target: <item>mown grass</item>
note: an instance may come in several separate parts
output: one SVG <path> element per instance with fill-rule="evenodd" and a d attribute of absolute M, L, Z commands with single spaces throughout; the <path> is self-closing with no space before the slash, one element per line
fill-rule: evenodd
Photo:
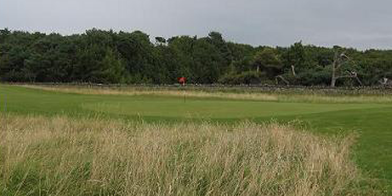
<path fill-rule="evenodd" d="M 360 171 L 352 160 L 350 150 L 354 140 L 354 136 L 338 137 L 322 137 L 297 129 L 292 126 L 272 123 L 262 125 L 246 121 L 232 125 L 211 123 L 195 123 L 159 124 L 128 122 L 104 119 L 79 119 L 57 116 L 53 117 L 1 115 L 0 121 L 2 125 L 0 145 L 1 149 L 0 159 L 1 195 L 67 195 L 71 196 L 84 195 L 295 195 L 379 195 L 386 194 L 376 180 L 369 178 Z"/>
<path fill-rule="evenodd" d="M 94 94 L 79 94 L 80 89 L 70 94 L 71 90 L 64 93 L 62 89 L 58 91 L 27 88 L 15 86 L 1 86 L 0 95 L 0 109 L 4 109 L 6 103 L 8 106 L 7 111 L 25 114 L 57 114 L 61 113 L 68 114 L 86 115 L 94 113 L 132 117 L 173 118 L 177 119 L 188 118 L 192 119 L 201 117 L 206 118 L 234 119 L 243 118 L 273 117 L 315 113 L 346 110 L 353 109 L 376 108 L 386 107 L 388 103 L 353 103 L 305 102 L 307 101 L 299 102 L 286 101 L 282 101 L 250 100 L 235 99 L 223 95 L 217 98 L 207 96 L 193 96 L 192 92 L 184 97 L 182 93 L 177 91 L 170 94 L 142 94 L 145 92 L 128 92 L 120 94 L 109 94 L 111 93 L 98 94 L 102 91 L 97 91 L 93 90 Z M 241 94 L 236 94 L 237 98 L 244 96 Z M 90 92 L 87 88 L 85 92 Z"/>
<path fill-rule="evenodd" d="M 350 91 L 310 91 L 291 91 L 275 92 L 273 91 L 261 92 L 253 90 L 247 91 L 234 92 L 227 90 L 219 91 L 203 90 L 192 88 L 185 88 L 181 87 L 177 88 L 144 88 L 140 87 L 116 88 L 113 89 L 105 87 L 83 87 L 62 85 L 58 86 L 20 85 L 22 87 L 49 91 L 90 95 L 117 95 L 140 96 L 146 95 L 155 96 L 187 97 L 198 98 L 211 98 L 239 100 L 268 101 L 311 103 L 392 103 L 392 97 L 390 93 L 381 93 L 384 91 L 380 91 L 373 93 L 366 94 L 365 91 L 361 91 L 362 93 L 349 93 Z"/>

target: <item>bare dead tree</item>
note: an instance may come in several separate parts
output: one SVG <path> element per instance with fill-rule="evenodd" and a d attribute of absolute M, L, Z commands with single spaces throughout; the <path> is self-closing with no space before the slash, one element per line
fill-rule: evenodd
<path fill-rule="evenodd" d="M 381 85 L 385 86 L 388 82 L 389 79 L 385 77 L 383 78 L 378 81 Z"/>
<path fill-rule="evenodd" d="M 359 78 L 357 72 L 353 71 L 346 71 L 347 75 L 338 76 L 337 79 L 346 78 L 351 78 L 356 79 L 357 82 L 362 86 L 363 84 L 361 80 Z"/>
<path fill-rule="evenodd" d="M 331 87 L 335 87 L 336 86 L 336 82 L 339 76 L 337 76 L 337 72 L 341 67 L 345 60 L 346 55 L 343 53 L 339 55 L 339 54 L 336 50 L 335 54 L 334 59 L 332 66 L 332 72 L 331 83 Z"/>
<path fill-rule="evenodd" d="M 363 84 L 361 80 L 359 78 L 357 72 L 352 72 L 354 71 L 351 72 L 354 77 L 360 85 L 361 86 L 363 86 Z M 354 73 L 354 74 L 353 75 L 353 73 Z"/>
<path fill-rule="evenodd" d="M 341 73 L 341 71 L 342 65 L 343 65 L 351 60 L 344 52 L 340 54 L 338 53 L 340 52 L 335 52 L 334 63 L 333 61 L 332 68 L 331 87 L 335 87 L 336 86 L 336 82 L 338 79 L 347 78 L 351 78 L 356 79 L 357 82 L 362 86 L 363 84 L 359 78 L 357 72 L 353 71 L 348 71 L 344 72 L 347 74 Z M 340 72 L 341 74 L 339 75 Z"/>
<path fill-rule="evenodd" d="M 392 81 L 390 80 L 388 80 L 390 79 L 385 77 L 381 79 L 378 81 L 382 86 L 391 86 L 392 85 Z"/>
<path fill-rule="evenodd" d="M 285 79 L 283 75 L 279 75 L 275 77 L 277 86 L 279 83 L 279 81 L 283 81 L 286 85 L 290 85 L 290 82 L 286 79 Z M 291 72 L 294 78 L 298 78 L 297 77 L 295 70 L 295 66 L 293 64 L 291 67 Z"/>
<path fill-rule="evenodd" d="M 295 66 L 293 64 L 291 67 L 292 74 L 295 78 L 296 77 Z"/>
<path fill-rule="evenodd" d="M 279 84 L 279 80 L 283 81 L 286 85 L 290 85 L 290 82 L 287 80 L 281 75 L 275 77 L 277 86 Z"/>

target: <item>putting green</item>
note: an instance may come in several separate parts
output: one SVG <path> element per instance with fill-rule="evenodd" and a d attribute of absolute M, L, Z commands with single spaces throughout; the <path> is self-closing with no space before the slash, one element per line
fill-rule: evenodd
<path fill-rule="evenodd" d="M 162 98 L 146 97 L 142 99 L 134 99 L 130 98 L 127 100 L 121 99 L 109 101 L 105 101 L 96 103 L 86 103 L 81 105 L 82 109 L 107 113 L 135 116 L 134 115 L 144 116 L 165 117 L 190 118 L 253 118 L 271 116 L 271 117 L 286 116 L 304 114 L 327 112 L 334 111 L 358 109 L 384 107 L 383 105 L 377 104 L 369 104 L 365 105 L 361 104 L 337 104 L 303 103 L 266 102 L 258 101 L 252 101 L 212 100 L 207 100 L 189 99 L 185 102 L 180 98 L 173 97 L 171 98 Z"/>
<path fill-rule="evenodd" d="M 136 116 L 162 118 L 211 118 L 222 119 L 245 118 L 270 117 L 287 116 L 319 113 L 346 110 L 361 109 L 380 108 L 387 107 L 390 105 L 368 103 L 364 104 L 358 103 L 307 103 L 260 101 L 239 100 L 225 99 L 201 98 L 195 98 L 189 97 L 184 101 L 183 97 L 142 95 L 135 96 L 119 95 L 92 95 L 65 93 L 33 89 L 15 86 L 1 86 L 0 93 L 0 110 L 25 114 L 86 114 L 97 113 L 113 114 L 132 117 Z"/>

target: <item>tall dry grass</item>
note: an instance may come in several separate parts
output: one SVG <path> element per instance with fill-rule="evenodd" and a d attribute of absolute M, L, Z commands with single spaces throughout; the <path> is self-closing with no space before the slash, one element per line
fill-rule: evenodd
<path fill-rule="evenodd" d="M 365 185 L 371 182 L 364 178 L 350 159 L 350 148 L 354 138 L 327 139 L 312 135 L 285 125 L 273 124 L 259 125 L 249 122 L 245 122 L 234 125 L 222 125 L 207 123 L 197 124 L 189 123 L 169 125 L 159 124 L 131 123 L 94 119 L 73 119 L 62 117 L 26 117 L 1 115 L 0 163 L 1 181 L 0 187 L 1 195 L 65 195 L 69 196 L 86 195 L 209 195 L 213 196 L 234 195 L 299 195 L 303 196 L 322 195 L 376 195 L 381 194 L 376 189 Z"/>

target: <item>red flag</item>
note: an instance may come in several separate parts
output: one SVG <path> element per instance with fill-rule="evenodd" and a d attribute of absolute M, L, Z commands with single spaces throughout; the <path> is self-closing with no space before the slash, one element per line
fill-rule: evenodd
<path fill-rule="evenodd" d="M 186 81 L 186 78 L 184 77 L 180 77 L 179 79 L 178 77 L 178 81 L 181 85 L 185 85 Z"/>

